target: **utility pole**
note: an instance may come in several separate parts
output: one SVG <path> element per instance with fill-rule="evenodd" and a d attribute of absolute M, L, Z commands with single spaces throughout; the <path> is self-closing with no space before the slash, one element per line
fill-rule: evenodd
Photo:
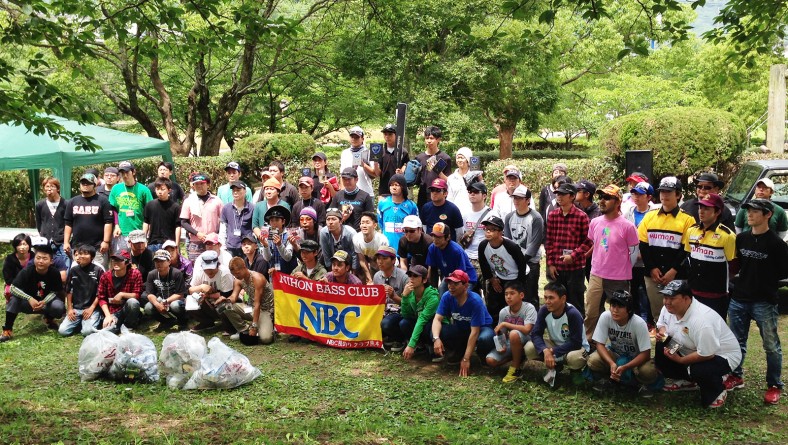
<path fill-rule="evenodd" d="M 766 146 L 773 153 L 784 153 L 785 135 L 786 107 L 786 64 L 771 65 L 768 102 L 768 112 Z"/>

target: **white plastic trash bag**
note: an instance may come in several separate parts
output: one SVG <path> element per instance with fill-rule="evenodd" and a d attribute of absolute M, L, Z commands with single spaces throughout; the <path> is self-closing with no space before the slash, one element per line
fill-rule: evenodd
<path fill-rule="evenodd" d="M 109 372 L 110 377 L 115 380 L 125 382 L 130 382 L 153 383 L 159 380 L 157 353 L 155 346 L 150 339 L 142 335 L 127 332 L 124 325 L 117 346 L 115 360 Z"/>
<path fill-rule="evenodd" d="M 163 341 L 159 359 L 160 372 L 166 376 L 166 380 L 168 387 L 175 389 L 180 389 L 189 379 L 195 371 L 200 368 L 202 358 L 206 353 L 206 342 L 203 337 L 189 332 L 179 332 L 167 335 Z"/>
<path fill-rule="evenodd" d="M 208 342 L 208 352 L 202 359 L 200 368 L 196 370 L 183 389 L 210 389 L 219 388 L 223 389 L 234 388 L 250 382 L 261 375 L 260 370 L 252 365 L 247 357 L 222 343 L 219 338 L 215 337 Z"/>
<path fill-rule="evenodd" d="M 78 365 L 79 373 L 83 382 L 95 380 L 106 374 L 107 374 L 115 359 L 116 353 L 116 349 L 119 337 L 110 331 L 102 330 L 93 333 L 84 338 L 78 353 Z"/>

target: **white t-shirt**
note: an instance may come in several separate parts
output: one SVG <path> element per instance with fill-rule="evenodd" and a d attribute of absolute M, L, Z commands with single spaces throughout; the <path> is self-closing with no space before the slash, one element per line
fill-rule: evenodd
<path fill-rule="evenodd" d="M 734 335 L 723 319 L 714 310 L 694 299 L 693 301 L 682 319 L 678 319 L 663 306 L 656 328 L 666 326 L 666 335 L 670 336 L 681 345 L 680 352 L 684 355 L 696 351 L 701 355 L 705 357 L 717 355 L 727 360 L 731 369 L 735 369 L 740 363 L 742 358 L 740 346 Z"/>
<path fill-rule="evenodd" d="M 535 308 L 531 303 L 523 302 L 519 311 L 513 314 L 509 306 L 504 307 L 499 313 L 498 323 L 500 324 L 506 322 L 520 326 L 524 326 L 529 324 L 534 325 L 537 319 L 537 312 Z"/>
<path fill-rule="evenodd" d="M 519 266 L 514 259 L 508 252 L 503 244 L 494 249 L 490 243 L 487 243 L 486 247 L 484 250 L 484 255 L 487 260 L 494 275 L 503 280 L 514 280 L 518 278 L 519 270 Z"/>
<path fill-rule="evenodd" d="M 374 168 L 376 162 L 369 162 L 369 149 L 365 146 L 357 152 L 353 152 L 350 148 L 347 148 L 341 152 L 340 161 L 340 174 L 345 168 L 357 165 L 356 169 L 358 176 L 358 181 L 357 186 L 373 197 L 377 196 L 373 188 L 372 180 L 366 172 L 360 162 L 362 159 L 367 162 Z"/>
<path fill-rule="evenodd" d="M 195 269 L 190 283 L 190 287 L 196 286 L 204 284 L 208 284 L 222 293 L 232 292 L 234 283 L 234 278 L 226 266 L 220 265 L 218 269 L 218 273 L 212 278 L 208 277 L 208 276 L 203 269 Z"/>
<path fill-rule="evenodd" d="M 229 263 L 233 257 L 227 250 L 221 248 L 219 255 L 219 263 L 220 267 L 229 268 Z M 203 261 L 201 256 L 195 260 L 193 268 L 193 273 L 195 273 L 202 270 L 203 266 Z"/>
<path fill-rule="evenodd" d="M 482 215 L 487 211 L 486 218 L 493 214 L 486 205 L 483 209 L 477 212 L 462 212 L 464 228 L 464 232 L 476 229 L 475 230 L 474 236 L 470 245 L 465 251 L 469 259 L 478 259 L 478 249 L 479 245 L 485 238 L 485 232 L 483 227 L 480 223 L 477 228 L 476 225 Z"/>
<path fill-rule="evenodd" d="M 460 174 L 458 168 L 455 172 L 448 176 L 447 182 L 448 190 L 447 200 L 455 204 L 463 215 L 472 211 L 472 206 L 469 200 L 469 196 L 464 177 Z"/>
<path fill-rule="evenodd" d="M 601 344 L 606 344 L 608 349 L 620 356 L 626 356 L 633 357 L 644 351 L 651 351 L 651 345 L 649 333 L 647 325 L 645 321 L 637 315 L 633 315 L 625 325 L 621 326 L 613 320 L 611 313 L 606 310 L 600 317 L 592 337 L 593 340 Z"/>
<path fill-rule="evenodd" d="M 371 266 L 377 271 L 377 266 L 374 260 L 375 255 L 381 246 L 388 246 L 388 239 L 382 234 L 376 231 L 371 242 L 368 243 L 364 241 L 364 233 L 359 232 L 354 234 L 352 239 L 354 250 L 357 254 L 364 255 Z"/>

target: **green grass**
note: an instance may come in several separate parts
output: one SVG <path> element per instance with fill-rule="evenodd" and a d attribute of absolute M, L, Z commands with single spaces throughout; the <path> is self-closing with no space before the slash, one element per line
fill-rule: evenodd
<path fill-rule="evenodd" d="M 342 351 L 305 343 L 292 344 L 280 340 L 270 346 L 245 347 L 229 341 L 261 369 L 264 375 L 251 384 L 234 390 L 192 391 L 169 390 L 165 385 L 127 385 L 104 381 L 81 383 L 77 371 L 77 354 L 82 337 L 61 338 L 45 330 L 38 316 L 20 316 L 13 341 L 0 345 L 0 434 L 3 443 L 179 443 L 202 444 L 233 443 L 362 444 L 477 444 L 552 443 L 704 443 L 781 442 L 786 432 L 787 403 L 771 408 L 761 403 L 765 364 L 755 329 L 747 364 L 747 387 L 730 395 L 726 406 L 718 412 L 698 407 L 698 393 L 660 394 L 646 400 L 624 392 L 601 397 L 585 385 L 573 385 L 566 374 L 553 391 L 540 381 L 541 368 L 529 366 L 524 381 L 505 386 L 499 382 L 504 371 L 482 368 L 474 361 L 471 378 L 459 379 L 456 367 L 432 364 L 423 359 L 407 363 L 401 357 L 373 351 Z M 159 348 L 164 335 L 148 333 Z M 781 318 L 781 333 L 788 331 L 788 319 Z"/>

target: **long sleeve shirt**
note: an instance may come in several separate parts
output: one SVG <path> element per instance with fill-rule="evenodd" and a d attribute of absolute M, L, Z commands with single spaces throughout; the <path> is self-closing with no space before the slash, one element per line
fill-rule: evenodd
<path fill-rule="evenodd" d="M 124 276 L 116 281 L 113 275 L 113 271 L 108 271 L 103 274 L 99 280 L 98 297 L 100 306 L 108 306 L 110 313 L 113 314 L 121 310 L 126 302 L 119 304 L 110 303 L 109 300 L 115 297 L 118 293 L 122 292 L 136 294 L 135 298 L 139 298 L 143 289 L 143 284 L 142 275 L 139 270 L 128 267 L 127 272 Z"/>
<path fill-rule="evenodd" d="M 416 319 L 412 334 L 408 342 L 408 346 L 415 348 L 425 326 L 430 326 L 434 317 L 440 301 L 437 289 L 431 286 L 427 286 L 424 291 L 421 298 L 417 302 L 414 291 L 402 296 L 400 315 L 404 318 L 409 319 Z"/>
<path fill-rule="evenodd" d="M 573 205 L 565 216 L 561 207 L 555 209 L 548 214 L 545 245 L 547 266 L 555 266 L 558 271 L 571 271 L 584 268 L 586 262 L 585 254 L 591 247 L 591 241 L 588 237 L 589 220 L 587 215 Z M 565 264 L 561 257 L 567 254 L 571 255 L 573 262 Z"/>
<path fill-rule="evenodd" d="M 558 357 L 563 356 L 570 352 L 584 348 L 584 342 L 585 338 L 584 331 L 583 317 L 577 309 L 568 303 L 562 316 L 556 317 L 548 310 L 546 306 L 542 306 L 538 312 L 537 319 L 531 334 L 531 338 L 537 352 L 542 354 L 547 345 L 544 339 L 545 332 L 555 345 L 553 349 L 553 356 Z M 568 331 L 564 326 L 565 322 L 568 326 Z"/>
<path fill-rule="evenodd" d="M 687 255 L 683 245 L 687 231 L 696 222 L 690 215 L 676 207 L 669 212 L 665 212 L 662 208 L 653 210 L 646 214 L 638 227 L 638 236 L 640 243 L 640 251 L 647 274 L 657 267 L 663 274 L 672 268 L 678 272 L 675 278 L 680 279 L 684 278 L 686 274 L 682 265 Z"/>

